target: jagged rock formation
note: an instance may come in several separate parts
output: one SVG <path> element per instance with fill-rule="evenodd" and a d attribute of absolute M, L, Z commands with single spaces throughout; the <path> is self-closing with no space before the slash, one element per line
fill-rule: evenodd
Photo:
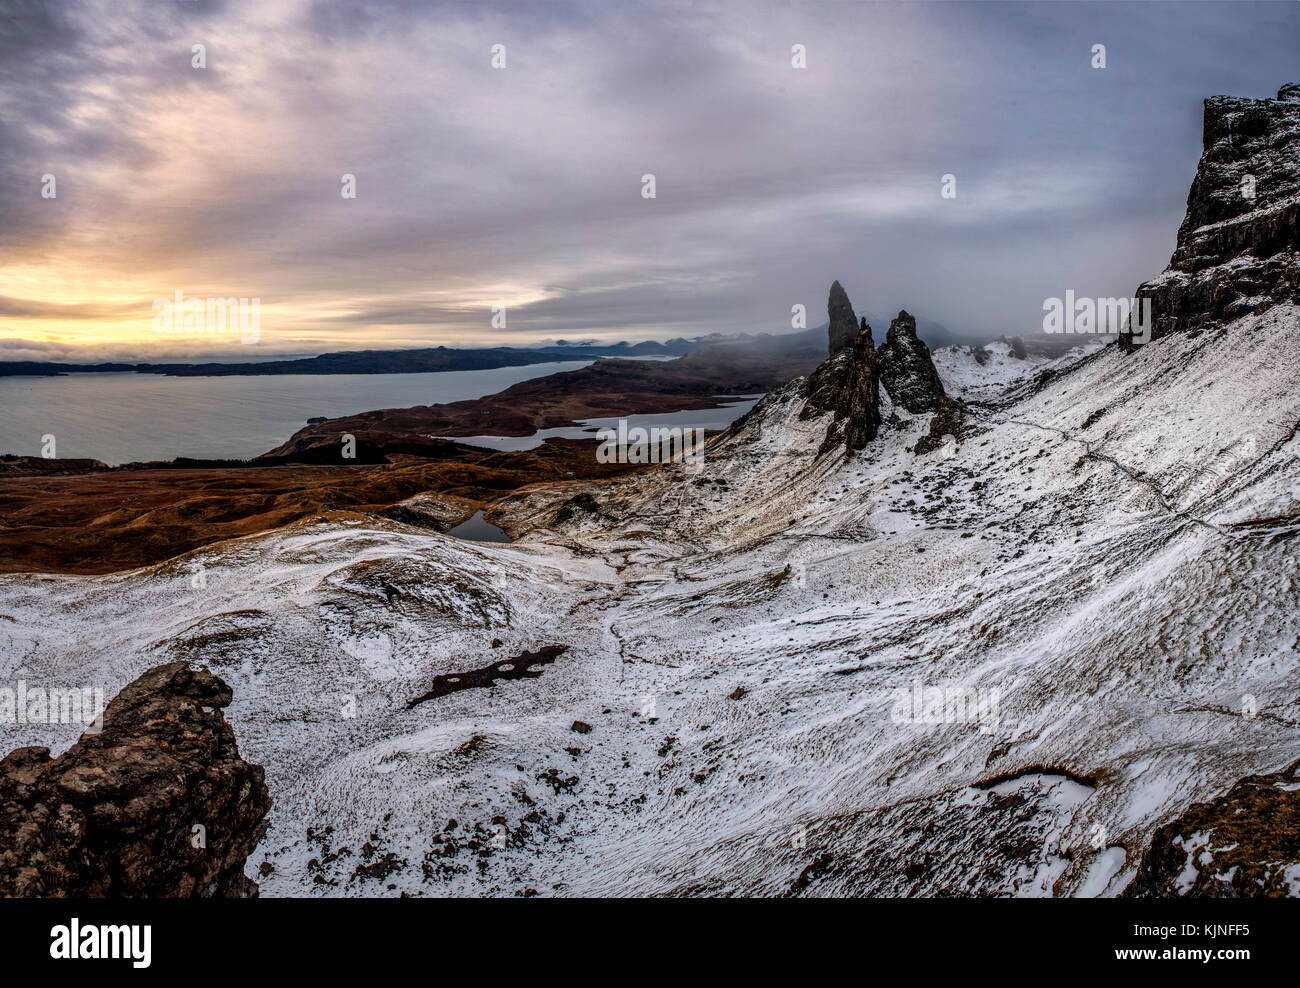
<path fill-rule="evenodd" d="M 205 670 L 192 670 L 182 661 L 151 668 L 122 690 L 103 712 L 101 733 L 89 732 L 57 759 L 44 747 L 19 748 L 0 761 L 0 895 L 8 897 L 255 897 L 258 885 L 244 875 L 244 860 L 264 835 L 270 801 L 262 769 L 241 759 L 232 730 L 220 711 L 232 701 L 232 692 L 222 680 Z"/>
<path fill-rule="evenodd" d="M 912 451 L 918 455 L 925 455 L 943 447 L 946 436 L 950 435 L 960 440 L 966 430 L 966 405 L 961 401 L 942 394 L 938 400 L 936 411 L 930 422 L 928 433 L 919 440 Z"/>
<path fill-rule="evenodd" d="M 917 337 L 915 318 L 902 309 L 889 327 L 885 343 L 877 349 L 865 317 L 860 322 L 847 349 L 843 344 L 846 320 L 852 321 L 853 307 L 838 280 L 831 287 L 829 307 L 830 321 L 829 359 L 809 376 L 805 387 L 805 417 L 828 411 L 836 413 L 818 452 L 825 452 L 842 442 L 849 451 L 861 450 L 877 436 L 881 422 L 879 388 L 883 385 L 893 403 L 913 414 L 936 413 L 929 434 L 918 443 L 916 452 L 922 454 L 942 446 L 944 435 L 960 436 L 965 416 L 965 404 L 947 396 L 926 344 Z"/>
<path fill-rule="evenodd" d="M 876 352 L 871 329 L 864 317 L 857 327 L 848 350 L 836 347 L 836 306 L 852 319 L 853 308 L 837 280 L 832 286 L 830 297 L 831 327 L 830 358 L 809 375 L 806 384 L 804 418 L 831 410 L 836 414 L 819 449 L 819 455 L 843 442 L 849 451 L 860 450 L 876 437 L 880 425 L 879 388 L 876 366 Z"/>
<path fill-rule="evenodd" d="M 1178 232 L 1176 249 L 1164 274 L 1138 287 L 1136 298 L 1151 299 L 1152 317 L 1151 339 L 1222 324 L 1282 302 L 1300 300 L 1300 84 L 1283 85 L 1275 100 L 1215 96 L 1204 101 L 1203 153 L 1187 199 L 1187 214 Z M 1132 330 L 1121 335 L 1120 346 L 1128 352 L 1139 345 Z"/>
<path fill-rule="evenodd" d="M 879 393 L 876 353 L 870 327 L 864 317 L 856 336 L 841 401 L 845 416 L 844 432 L 847 449 L 851 451 L 860 450 L 876 437 L 880 426 Z"/>
<path fill-rule="evenodd" d="M 845 291 L 836 279 L 831 286 L 828 299 L 828 312 L 829 324 L 828 331 L 829 353 L 832 357 L 841 350 L 853 348 L 858 330 L 857 320 L 853 308 Z"/>
<path fill-rule="evenodd" d="M 901 309 L 897 317 L 891 321 L 884 345 L 879 349 L 878 362 L 880 380 L 894 403 L 915 414 L 937 411 L 945 393 L 942 383 L 932 361 L 929 349 L 917 336 L 915 318 Z"/>
<path fill-rule="evenodd" d="M 1295 875 L 1300 871 L 1300 790 L 1296 789 L 1299 761 L 1279 773 L 1247 777 L 1239 782 L 1224 796 L 1195 805 L 1156 832 L 1132 882 L 1121 895 L 1125 897 L 1206 897 L 1210 898 L 1283 897 L 1297 894 Z"/>

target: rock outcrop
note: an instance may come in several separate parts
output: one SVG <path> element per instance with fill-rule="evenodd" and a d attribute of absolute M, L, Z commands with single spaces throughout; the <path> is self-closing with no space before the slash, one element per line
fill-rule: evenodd
<path fill-rule="evenodd" d="M 1283 897 L 1296 895 L 1295 877 L 1300 871 L 1300 761 L 1279 773 L 1246 777 L 1224 795 L 1210 802 L 1196 804 L 1156 832 L 1133 880 L 1123 892 L 1122 897 L 1200 897 L 1204 898 Z"/>
<path fill-rule="evenodd" d="M 842 338 L 844 312 L 853 320 L 853 309 L 844 290 L 836 280 L 831 287 L 829 308 L 831 319 L 830 357 L 809 376 L 805 385 L 805 417 L 832 411 L 834 416 L 819 450 L 823 453 L 843 443 L 849 452 L 860 450 L 876 437 L 880 426 L 879 385 L 876 367 L 876 352 L 871 329 L 864 317 L 856 326 L 848 347 L 837 347 L 837 319 Z"/>
<path fill-rule="evenodd" d="M 50 458 L 5 454 L 0 457 L 0 477 L 18 477 L 85 474 L 93 472 L 110 470 L 107 464 L 97 459 L 81 458 Z"/>
<path fill-rule="evenodd" d="M 877 436 L 881 424 L 880 387 L 884 387 L 893 403 L 913 414 L 935 413 L 928 435 L 921 439 L 914 451 L 922 455 L 942 446 L 945 435 L 961 436 L 967 408 L 962 402 L 947 396 L 926 344 L 917 337 L 915 318 L 903 310 L 892 320 L 884 342 L 878 349 L 874 344 L 872 331 L 865 318 L 860 321 L 848 347 L 842 345 L 846 319 L 852 319 L 853 307 L 838 280 L 832 284 L 828 309 L 830 317 L 829 359 L 808 376 L 805 386 L 805 417 L 833 410 L 835 415 L 818 452 L 824 452 L 842 443 L 849 452 L 863 449 Z"/>
<path fill-rule="evenodd" d="M 853 308 L 845 291 L 836 279 L 831 286 L 828 299 L 828 310 L 829 326 L 828 330 L 829 354 L 833 356 L 842 350 L 851 349 L 854 345 L 858 330 L 858 324 Z"/>
<path fill-rule="evenodd" d="M 1285 301 L 1300 299 L 1300 83 L 1282 86 L 1276 99 L 1256 99 L 1216 96 L 1204 101 L 1203 152 L 1188 196 L 1186 216 L 1178 232 L 1176 249 L 1164 274 L 1138 287 L 1136 298 L 1151 300 L 1151 340 L 1178 332 L 1195 331 L 1221 324 Z M 1141 344 L 1131 325 L 1119 339 L 1126 352 Z"/>
<path fill-rule="evenodd" d="M 876 437 L 880 426 L 879 391 L 876 355 L 871 329 L 864 317 L 856 335 L 841 400 L 843 410 L 846 447 L 851 451 L 861 450 Z"/>
<path fill-rule="evenodd" d="M 912 451 L 918 455 L 925 455 L 945 447 L 945 436 L 951 436 L 958 441 L 967 430 L 966 421 L 966 406 L 961 400 L 944 395 L 939 398 L 937 408 L 930 422 L 928 433 L 918 441 Z"/>
<path fill-rule="evenodd" d="M 213 674 L 176 662 L 152 668 L 126 687 L 104 710 L 101 731 L 90 730 L 60 757 L 51 759 L 48 747 L 20 747 L 0 761 L 0 897 L 256 897 L 258 885 L 244 875 L 244 861 L 265 833 L 270 800 L 262 768 L 245 762 L 239 754 L 232 729 L 220 710 L 232 701 L 232 690 Z"/>
<path fill-rule="evenodd" d="M 891 321 L 885 340 L 878 353 L 879 378 L 893 403 L 914 414 L 937 411 L 945 392 L 926 344 L 917 337 L 915 318 L 905 311 L 900 311 L 895 319 Z"/>

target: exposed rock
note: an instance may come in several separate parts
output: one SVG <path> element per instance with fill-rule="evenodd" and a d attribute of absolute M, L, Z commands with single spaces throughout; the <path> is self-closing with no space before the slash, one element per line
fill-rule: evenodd
<path fill-rule="evenodd" d="M 829 355 L 833 356 L 842 350 L 853 347 L 858 328 L 857 318 L 847 295 L 837 279 L 831 286 L 828 299 L 829 336 Z"/>
<path fill-rule="evenodd" d="M 918 455 L 924 455 L 943 447 L 946 436 L 950 435 L 957 439 L 961 439 L 966 427 L 966 407 L 964 403 L 943 394 L 939 399 L 938 406 L 930 422 L 928 433 L 919 440 L 912 451 Z"/>
<path fill-rule="evenodd" d="M 880 426 L 879 391 L 876 354 L 871 329 L 864 317 L 854 343 L 842 404 L 846 418 L 845 437 L 847 449 L 853 451 L 860 450 L 876 437 Z"/>
<path fill-rule="evenodd" d="M 842 338 L 844 313 L 852 314 L 852 306 L 838 281 L 831 288 L 831 357 L 809 376 L 805 385 L 805 417 L 829 411 L 836 413 L 818 452 L 824 452 L 842 443 L 850 451 L 861 450 L 877 436 L 881 422 L 879 388 L 883 385 L 894 403 L 914 414 L 942 412 L 931 425 L 931 436 L 922 439 L 916 451 L 927 452 L 941 444 L 943 434 L 959 435 L 966 407 L 959 401 L 947 397 L 927 345 L 917 337 L 915 318 L 903 310 L 891 323 L 884 345 L 876 349 L 871 329 L 865 318 L 860 321 L 850 349 L 837 348 L 837 339 Z"/>
<path fill-rule="evenodd" d="M 221 709 L 231 703 L 232 690 L 207 670 L 192 670 L 182 661 L 154 667 L 126 687 L 105 709 L 100 733 L 88 732 L 62 756 L 52 759 L 48 747 L 20 747 L 0 761 L 0 895 L 10 897 L 256 897 L 258 885 L 244 875 L 245 860 L 264 835 L 270 802 L 262 768 L 243 761 Z"/>
<path fill-rule="evenodd" d="M 809 376 L 805 385 L 805 417 L 832 410 L 835 415 L 818 452 L 825 452 L 843 442 L 849 451 L 861 450 L 877 435 L 880 423 L 879 390 L 876 369 L 876 354 L 871 329 L 864 317 L 860 324 L 851 350 L 837 352 Z"/>
<path fill-rule="evenodd" d="M 879 379 L 894 403 L 914 414 L 936 411 L 945 393 L 942 383 L 931 359 L 929 348 L 917 337 L 915 318 L 905 311 L 900 311 L 897 318 L 891 321 L 885 344 L 880 347 L 877 357 Z"/>
<path fill-rule="evenodd" d="M 1210 802 L 1195 804 L 1175 820 L 1157 830 L 1133 880 L 1123 892 L 1122 897 L 1284 897 L 1296 894 L 1296 875 L 1300 870 L 1300 783 L 1297 779 L 1298 761 L 1279 773 L 1244 778 L 1225 795 Z"/>
<path fill-rule="evenodd" d="M 1195 331 L 1227 322 L 1281 302 L 1300 300 L 1300 98 L 1300 84 L 1283 85 L 1276 100 L 1216 96 L 1204 101 L 1203 152 L 1188 196 L 1186 216 L 1178 232 L 1176 249 L 1164 274 L 1138 287 L 1136 298 L 1151 300 L 1151 340 L 1176 332 Z M 1121 347 L 1128 352 L 1140 345 L 1131 327 L 1120 338 Z"/>
<path fill-rule="evenodd" d="M 538 667 L 554 663 L 557 658 L 569 650 L 569 645 L 548 645 L 540 648 L 535 652 L 525 651 L 508 659 L 495 662 L 483 667 L 462 672 L 455 672 L 435 677 L 431 689 L 408 702 L 405 708 L 410 709 L 424 702 L 467 689 L 478 688 L 490 688 L 499 680 L 534 679 L 542 676 L 544 669 Z"/>
<path fill-rule="evenodd" d="M 557 510 L 554 519 L 554 524 L 563 524 L 584 517 L 602 517 L 604 513 L 600 505 L 590 493 L 584 492 L 567 499 Z"/>
<path fill-rule="evenodd" d="M 6 454 L 0 457 L 0 476 L 30 476 L 75 475 L 109 470 L 108 465 L 98 459 L 80 458 L 51 458 Z"/>

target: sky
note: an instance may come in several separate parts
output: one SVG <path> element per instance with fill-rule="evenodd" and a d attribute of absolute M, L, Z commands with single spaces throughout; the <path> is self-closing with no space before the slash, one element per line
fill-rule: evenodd
<path fill-rule="evenodd" d="M 1167 264 L 1201 148 L 1201 100 L 1217 93 L 1266 98 L 1300 76 L 1300 3 L 1083 4 L 796 2 L 394 2 L 273 0 L 0 0 L 0 360 L 230 359 L 375 347 L 526 345 L 549 339 L 643 340 L 718 333 L 792 332 L 792 306 L 806 306 L 808 327 L 823 323 L 829 283 L 840 279 L 859 311 L 888 314 L 901 308 L 972 337 L 1040 332 L 1045 298 L 1126 296 Z M 257 334 L 167 330 L 156 321 L 155 300 L 258 298 Z M 355 176 L 355 198 L 344 198 L 344 175 Z M 1093 67 L 1096 45 L 1105 45 L 1105 68 Z"/>

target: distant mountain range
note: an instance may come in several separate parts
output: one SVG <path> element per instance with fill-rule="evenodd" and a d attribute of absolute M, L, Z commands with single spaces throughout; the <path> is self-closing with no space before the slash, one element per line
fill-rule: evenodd
<path fill-rule="evenodd" d="M 382 374 L 477 370 L 604 357 L 675 357 L 717 345 L 738 345 L 765 350 L 794 350 L 821 345 L 827 328 L 823 326 L 793 334 L 720 334 L 656 341 L 603 343 L 592 340 L 579 341 L 557 340 L 529 347 L 455 348 L 443 347 L 389 350 L 336 351 L 315 356 L 240 362 L 166 363 L 101 362 L 85 364 L 42 361 L 0 361 L 0 376 L 55 376 L 76 373 L 135 373 L 174 376 L 240 376 L 300 374 Z M 954 343 L 974 343 L 980 341 L 958 335 L 937 322 L 917 318 L 918 335 L 933 348 Z M 888 327 L 889 320 L 867 315 L 872 326 Z"/>
<path fill-rule="evenodd" d="M 175 376 L 227 376 L 304 374 L 381 374 L 476 370 L 605 357 L 676 357 L 717 344 L 748 344 L 781 349 L 805 346 L 807 334 L 780 336 L 741 334 L 729 338 L 715 334 L 688 340 L 679 338 L 661 342 L 656 341 L 604 343 L 586 342 L 571 344 L 561 341 L 536 347 L 453 348 L 443 347 L 394 350 L 368 350 L 333 352 L 310 357 L 251 362 L 159 363 L 104 362 L 89 364 L 36 361 L 0 362 L 0 376 L 54 376 L 75 373 L 116 373 L 129 372 Z"/>
<path fill-rule="evenodd" d="M 303 374 L 378 374 L 473 370 L 587 359 L 600 356 L 678 356 L 705 345 L 682 340 L 666 342 L 620 343 L 604 346 L 457 349 L 445 347 L 393 350 L 370 350 L 333 352 L 311 357 L 251 362 L 164 363 L 123 363 L 109 362 L 90 364 L 25 361 L 0 363 L 0 376 L 48 376 L 75 373 L 110 373 L 130 372 L 176 376 L 227 376 Z"/>

